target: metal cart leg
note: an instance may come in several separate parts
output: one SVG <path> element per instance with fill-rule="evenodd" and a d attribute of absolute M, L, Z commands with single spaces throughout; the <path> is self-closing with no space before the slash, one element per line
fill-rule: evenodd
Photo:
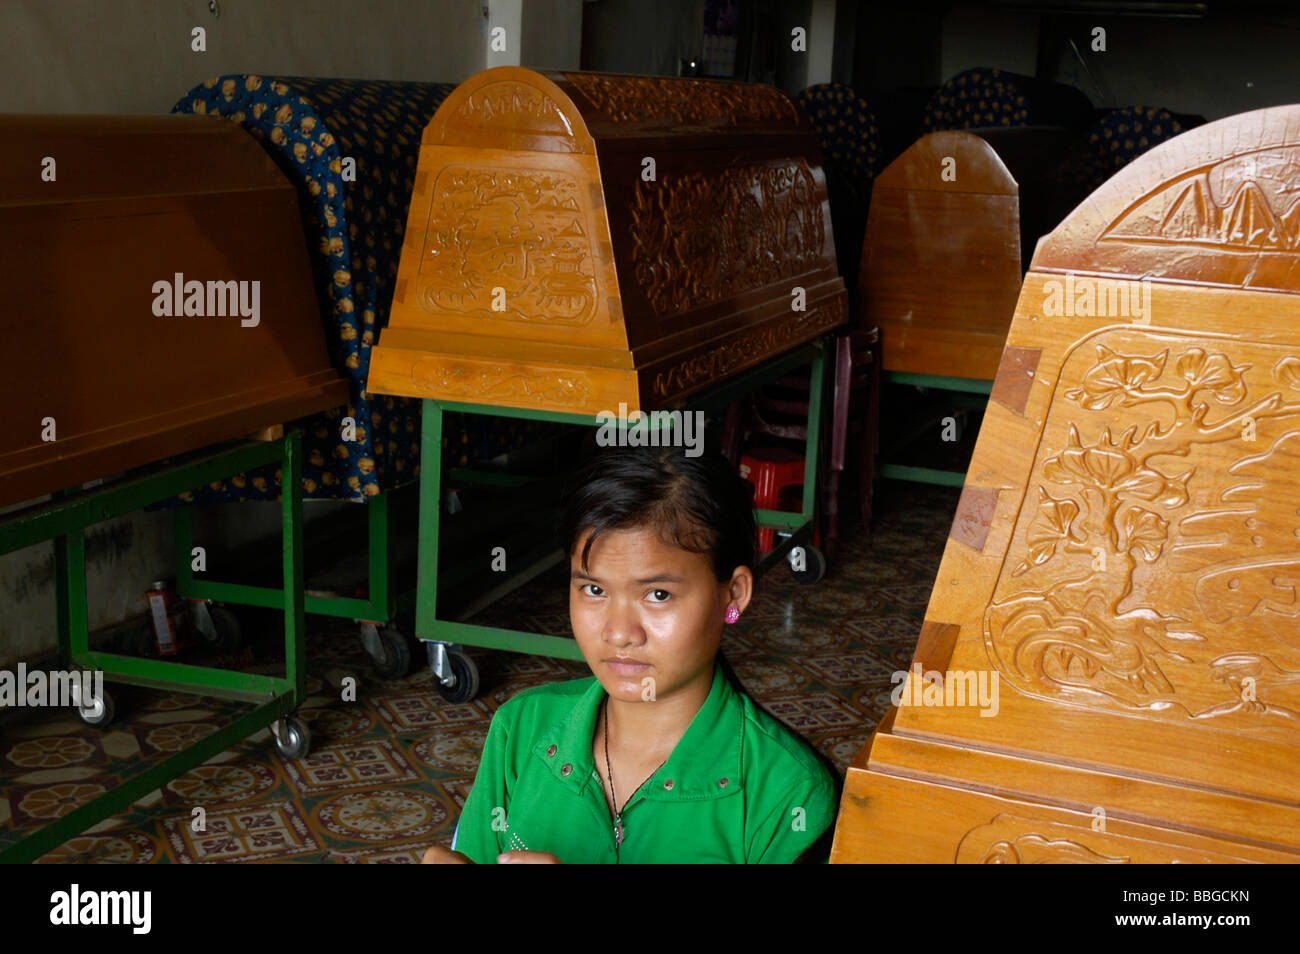
<path fill-rule="evenodd" d="M 167 691 L 184 691 L 252 704 L 254 708 L 179 752 L 156 762 L 145 761 L 126 771 L 118 785 L 40 829 L 0 848 L 0 863 L 30 862 L 264 727 L 273 727 L 281 753 L 289 758 L 305 754 L 311 740 L 304 724 L 292 713 L 305 696 L 304 617 L 302 557 L 301 434 L 294 430 L 275 448 L 282 470 L 283 589 L 279 605 L 285 614 L 286 674 L 281 678 L 89 650 L 84 549 L 84 528 L 231 473 L 239 473 L 275 460 L 267 444 L 252 442 L 195 456 L 167 470 L 133 478 L 89 492 L 58 495 L 52 502 L 0 519 L 0 552 L 10 552 L 53 538 L 55 545 L 59 648 L 68 665 L 102 671 L 107 680 Z M 104 724 L 112 711 L 107 696 L 91 724 Z"/>

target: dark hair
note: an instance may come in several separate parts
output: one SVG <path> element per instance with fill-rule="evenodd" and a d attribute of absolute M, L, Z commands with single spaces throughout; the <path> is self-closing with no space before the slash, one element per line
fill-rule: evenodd
<path fill-rule="evenodd" d="M 575 472 L 564 494 L 561 532 L 570 557 L 583 531 L 591 530 L 580 558 L 585 570 L 593 541 L 603 532 L 649 527 L 657 531 L 664 542 L 710 556 L 716 580 L 727 582 L 737 566 L 754 567 L 755 519 L 752 488 L 719 451 L 705 450 L 697 457 L 688 457 L 682 447 L 617 447 L 602 449 Z"/>

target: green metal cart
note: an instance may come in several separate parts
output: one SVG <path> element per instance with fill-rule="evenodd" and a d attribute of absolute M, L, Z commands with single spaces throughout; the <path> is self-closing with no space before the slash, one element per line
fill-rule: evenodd
<path fill-rule="evenodd" d="M 28 863 L 268 725 L 283 756 L 301 758 L 311 745 L 309 731 L 293 712 L 305 698 L 304 613 L 302 554 L 301 434 L 293 430 L 277 441 L 229 441 L 123 477 L 91 489 L 62 492 L 49 502 L 29 506 L 0 518 L 0 553 L 7 553 L 53 539 L 55 555 L 58 649 L 62 666 L 102 672 L 107 681 L 166 691 L 182 691 L 250 704 L 250 710 L 177 753 L 160 760 L 142 760 L 118 786 L 0 851 L 0 863 Z M 210 482 L 274 462 L 281 464 L 283 487 L 293 489 L 281 495 L 283 589 L 276 589 L 277 602 L 256 604 L 282 609 L 285 615 L 285 676 L 275 677 L 95 651 L 89 648 L 85 564 L 85 529 Z M 113 718 L 114 704 L 106 690 L 103 699 L 82 699 L 81 717 L 90 725 L 105 725 Z M 239 587 L 221 591 L 224 599 L 250 602 L 257 595 Z M 190 567 L 189 547 L 178 553 L 178 569 Z M 178 509 L 177 524 L 188 527 L 190 509 Z"/>
<path fill-rule="evenodd" d="M 411 665 L 410 650 L 406 639 L 393 624 L 399 614 L 414 607 L 415 590 L 399 591 L 396 578 L 395 536 L 392 532 L 392 489 L 365 501 L 368 545 L 362 596 L 349 596 L 319 588 L 304 593 L 305 612 L 350 619 L 357 623 L 360 640 L 381 679 L 399 679 L 408 674 Z M 233 615 L 207 604 L 215 602 L 276 609 L 283 605 L 284 595 L 280 587 L 267 587 L 195 578 L 189 557 L 194 541 L 191 508 L 176 508 L 174 516 L 178 595 L 193 601 L 196 627 L 214 641 L 233 649 L 240 627 Z"/>

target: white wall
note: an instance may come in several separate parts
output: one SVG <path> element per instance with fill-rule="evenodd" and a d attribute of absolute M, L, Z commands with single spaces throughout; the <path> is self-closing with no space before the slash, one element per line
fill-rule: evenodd
<path fill-rule="evenodd" d="M 679 74 L 680 60 L 702 54 L 704 2 L 698 0 L 594 0 L 585 11 L 586 48 L 587 56 L 584 66 L 591 71 L 674 76 Z"/>
<path fill-rule="evenodd" d="M 942 76 L 936 81 L 941 82 L 967 69 L 978 67 L 991 67 L 1028 75 L 1035 75 L 1038 38 L 1038 15 L 1011 11 L 1001 11 L 983 7 L 956 6 L 943 18 L 942 51 Z"/>
<path fill-rule="evenodd" d="M 187 89 L 207 78 L 229 72 L 458 82 L 483 67 L 480 37 L 481 3 L 476 0 L 219 0 L 220 16 L 210 14 L 207 0 L 6 0 L 0 40 L 0 59 L 10 80 L 0 86 L 0 112 L 165 113 Z M 191 51 L 191 29 L 205 27 L 207 52 Z"/>

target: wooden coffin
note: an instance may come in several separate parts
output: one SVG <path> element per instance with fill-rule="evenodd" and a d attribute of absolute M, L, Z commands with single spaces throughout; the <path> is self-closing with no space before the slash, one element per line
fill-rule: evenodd
<path fill-rule="evenodd" d="M 836 269 L 827 197 L 816 140 L 801 112 L 773 87 L 684 79 L 535 71 L 503 66 L 473 76 L 449 95 L 425 129 L 389 324 L 372 355 L 368 390 L 417 397 L 584 414 L 665 407 L 719 379 L 814 338 L 847 320 L 845 289 Z"/>
<path fill-rule="evenodd" d="M 859 275 L 860 322 L 881 331 L 882 368 L 886 371 L 990 380 L 994 379 L 1021 284 L 1023 268 L 1037 238 L 1057 223 L 1044 220 L 1049 199 L 1045 179 L 1069 141 L 1066 130 L 1049 127 L 934 132 L 918 140 L 875 178 Z"/>
<path fill-rule="evenodd" d="M 0 314 L 7 359 L 0 373 L 0 400 L 9 422 L 0 434 L 0 506 L 17 503 L 347 402 L 347 388 L 329 363 L 294 189 L 250 136 L 234 124 L 210 117 L 0 116 L 0 258 L 8 278 L 11 302 Z"/>
<path fill-rule="evenodd" d="M 1300 861 L 1300 407 L 1300 105 L 1236 115 L 1186 133 L 1141 156 L 1101 187 L 1040 244 L 1027 275 L 918 642 L 914 667 L 892 711 L 850 768 L 833 848 L 834 861 L 1035 862 Z M 971 677 L 998 688 L 996 705 L 961 705 Z M 922 683 L 935 685 L 927 706 Z"/>

